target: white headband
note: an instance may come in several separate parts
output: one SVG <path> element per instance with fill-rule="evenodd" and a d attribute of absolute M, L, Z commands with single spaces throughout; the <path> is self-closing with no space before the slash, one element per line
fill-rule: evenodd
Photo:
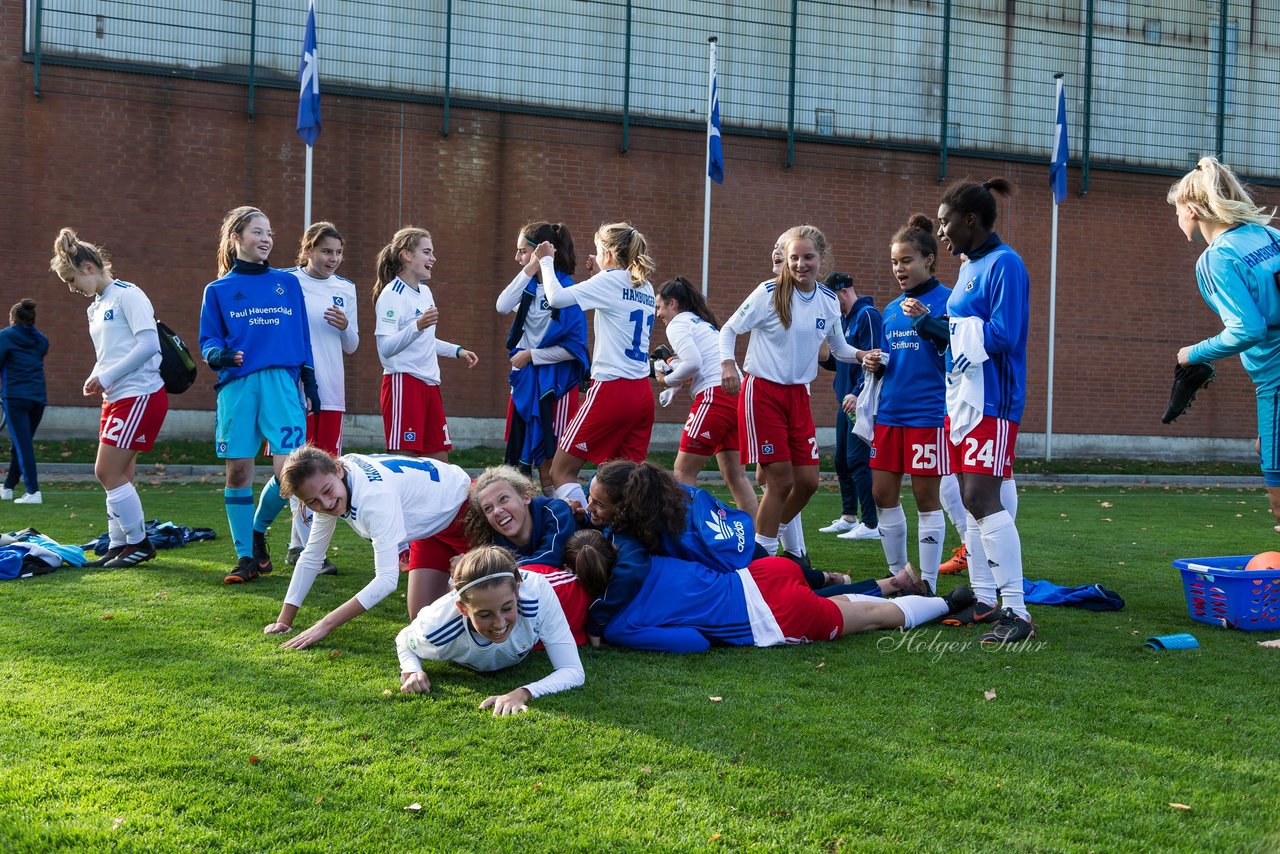
<path fill-rule="evenodd" d="M 504 572 L 487 575 L 475 579 L 454 590 L 459 596 L 470 588 L 486 582 L 502 580 L 502 576 L 509 573 Z M 510 573 L 513 577 L 514 582 L 518 585 L 521 580 L 517 570 Z"/>

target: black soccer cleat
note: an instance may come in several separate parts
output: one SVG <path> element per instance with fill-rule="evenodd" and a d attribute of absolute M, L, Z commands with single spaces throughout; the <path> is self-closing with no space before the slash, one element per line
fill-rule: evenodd
<path fill-rule="evenodd" d="M 1167 424 L 1174 421 L 1188 410 L 1201 389 L 1213 382 L 1215 378 L 1215 371 L 1211 364 L 1193 364 L 1186 367 L 1175 366 L 1175 377 L 1167 407 L 1161 422 Z"/>
<path fill-rule="evenodd" d="M 269 575 L 274 569 L 269 553 L 264 532 L 253 531 L 253 557 L 257 562 L 258 575 Z"/>
<path fill-rule="evenodd" d="M 120 568 L 131 567 L 143 562 L 153 559 L 156 555 L 156 549 L 147 536 L 138 543 L 125 545 L 116 556 L 101 565 L 105 568 Z"/>
<path fill-rule="evenodd" d="M 662 344 L 658 344 L 650 354 L 650 360 L 658 359 L 666 361 L 676 354 L 668 345 Z"/>

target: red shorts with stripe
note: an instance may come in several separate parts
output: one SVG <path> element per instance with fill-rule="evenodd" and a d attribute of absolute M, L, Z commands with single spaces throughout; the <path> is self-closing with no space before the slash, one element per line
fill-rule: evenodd
<path fill-rule="evenodd" d="M 431 569 L 446 573 L 450 572 L 452 559 L 465 553 L 469 548 L 469 543 L 464 531 L 464 521 L 470 502 L 464 501 L 451 523 L 443 530 L 431 536 L 418 540 L 411 541 L 407 561 L 402 558 L 401 565 L 402 571 L 412 571 L 420 569 Z"/>
<path fill-rule="evenodd" d="M 167 414 L 168 398 L 166 390 L 162 387 L 155 392 L 109 403 L 104 401 L 101 412 L 99 439 L 100 443 L 126 450 L 143 451 L 151 450 Z"/>
<path fill-rule="evenodd" d="M 950 456 L 944 427 L 908 427 L 877 424 L 874 429 L 874 440 L 870 453 L 870 467 L 875 470 L 929 477 L 941 477 L 951 473 Z"/>
<path fill-rule="evenodd" d="M 642 463 L 647 456 L 654 420 L 654 399 L 649 379 L 594 381 L 567 429 L 560 437 L 558 448 L 577 458 L 596 463 L 619 458 Z"/>
<path fill-rule="evenodd" d="M 395 452 L 407 451 L 426 454 L 450 450 L 452 446 L 449 435 L 439 386 L 430 385 L 407 373 L 383 375 L 380 400 L 384 423 L 384 432 L 387 450 Z"/>
<path fill-rule="evenodd" d="M 748 566 L 748 570 L 786 639 L 790 643 L 833 640 L 839 637 L 844 627 L 843 616 L 835 602 L 817 595 L 806 583 L 799 565 L 785 557 L 766 557 L 752 561 Z"/>
<path fill-rule="evenodd" d="M 947 442 L 950 454 L 952 472 L 984 474 L 1002 478 L 1012 477 L 1016 440 L 1019 424 L 992 416 L 984 416 L 979 424 L 972 429 L 958 445 Z M 948 415 L 945 428 L 949 433 L 950 419 Z"/>
<path fill-rule="evenodd" d="M 581 646 L 586 644 L 585 624 L 593 598 L 589 595 L 576 575 L 566 570 L 548 565 L 528 564 L 521 568 L 544 576 L 556 594 L 576 643 Z M 542 648 L 541 641 L 534 648 Z"/>
<path fill-rule="evenodd" d="M 308 413 L 306 417 L 306 438 L 307 442 L 336 456 L 341 455 L 343 419 L 344 412 L 335 410 L 322 410 L 318 413 Z"/>
<path fill-rule="evenodd" d="M 718 385 L 703 390 L 697 395 L 684 425 L 678 451 L 701 456 L 712 456 L 724 450 L 737 450 L 739 446 L 738 425 L 738 396 L 724 392 Z"/>
<path fill-rule="evenodd" d="M 739 397 L 739 446 L 743 465 L 789 461 L 794 466 L 815 466 L 820 463 L 815 427 L 810 408 L 810 397 L 808 387 L 802 384 L 786 385 L 747 375 L 744 379 Z"/>
<path fill-rule="evenodd" d="M 579 388 L 575 385 L 570 391 L 556 400 L 553 411 L 552 432 L 557 439 L 564 434 L 579 408 Z M 511 423 L 514 412 L 514 403 L 509 397 L 504 432 L 504 442 L 510 438 Z"/>

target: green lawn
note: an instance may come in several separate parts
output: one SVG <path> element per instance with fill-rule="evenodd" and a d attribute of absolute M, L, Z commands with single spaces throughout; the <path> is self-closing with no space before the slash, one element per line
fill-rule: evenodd
<path fill-rule="evenodd" d="M 45 577 L 0 585 L 0 850 L 519 850 L 689 849 L 880 850 L 1274 851 L 1280 848 L 1280 696 L 1275 678 L 1280 652 L 1255 645 L 1272 634 L 1234 632 L 1189 622 L 1173 557 L 1253 552 L 1279 546 L 1260 490 L 1026 489 L 1019 518 L 1029 576 L 1069 584 L 1101 582 L 1125 595 L 1127 610 L 1107 615 L 1039 607 L 1040 642 L 1015 653 L 981 651 L 976 630 L 924 628 L 772 650 L 726 649 L 688 658 L 608 649 L 585 652 L 586 686 L 537 701 L 526 715 L 498 720 L 476 710 L 481 700 L 546 673 L 545 655 L 494 676 L 429 665 L 435 693 L 414 699 L 400 696 L 393 638 L 406 619 L 399 594 L 305 653 L 284 651 L 260 629 L 274 618 L 287 584 L 287 569 L 238 589 L 221 585 L 231 554 L 225 539 L 161 553 L 157 561 L 132 570 L 62 570 Z M 43 507 L 0 506 L 0 531 L 31 525 L 65 542 L 82 542 L 106 528 L 97 486 L 48 484 Z M 877 542 L 843 542 L 815 532 L 837 513 L 837 495 L 824 490 L 805 513 L 810 549 L 818 567 L 876 574 L 883 563 Z M 211 485 L 160 485 L 141 489 L 148 515 L 226 531 L 219 490 Z M 340 525 L 337 577 L 318 578 L 299 625 L 346 599 L 368 580 L 369 549 Z M 1161 653 L 1143 650 L 1145 636 L 1190 630 L 1202 641 L 1199 650 Z"/>

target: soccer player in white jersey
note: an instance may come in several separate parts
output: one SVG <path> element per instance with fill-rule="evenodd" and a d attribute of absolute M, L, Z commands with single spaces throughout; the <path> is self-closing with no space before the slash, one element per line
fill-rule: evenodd
<path fill-rule="evenodd" d="M 768 482 L 756 518 L 756 540 L 770 555 L 776 553 L 779 526 L 798 515 L 818 487 L 819 450 L 809 400 L 809 384 L 817 374 L 819 348 L 825 342 L 837 360 L 859 362 L 862 354 L 845 341 L 840 326 L 841 311 L 835 294 L 819 283 L 830 252 L 825 236 L 814 226 L 802 225 L 783 233 L 784 263 L 776 281 L 765 281 L 752 292 L 721 330 L 722 388 L 731 393 L 742 389 L 739 399 L 740 449 L 744 465 L 760 462 Z M 741 382 L 735 352 L 736 336 L 751 331 Z"/>
<path fill-rule="evenodd" d="M 440 390 L 439 357 L 462 359 L 471 369 L 479 362 L 475 352 L 437 337 L 438 309 L 429 285 L 436 258 L 432 237 L 427 230 L 411 226 L 400 229 L 379 253 L 373 294 L 375 307 L 375 335 L 383 372 L 381 400 L 386 446 L 392 452 L 431 457 L 446 462 L 451 445 Z"/>
<path fill-rule="evenodd" d="M 308 227 L 301 238 L 296 268 L 290 271 L 298 279 L 304 298 L 320 402 L 320 411 L 306 413 L 306 442 L 336 455 L 341 455 L 343 415 L 345 411 L 345 379 L 344 356 L 354 353 L 359 343 L 356 290 L 354 283 L 336 273 L 342 262 L 345 240 L 331 222 L 317 222 Z M 267 556 L 265 533 L 285 503 L 279 496 L 278 483 L 274 478 L 267 484 L 254 521 L 254 551 L 259 559 Z M 293 565 L 307 539 L 310 515 L 305 509 L 296 508 L 292 515 L 292 530 L 286 565 Z M 326 573 L 337 572 L 326 557 Z"/>
<path fill-rule="evenodd" d="M 586 504 L 586 497 L 577 479 L 585 461 L 600 463 L 617 457 L 638 462 L 646 458 L 654 419 L 653 394 L 649 382 L 649 345 L 654 319 L 654 292 L 649 280 L 655 268 L 644 235 L 624 221 L 601 226 L 594 235 L 596 254 L 589 259 L 588 268 L 600 271 L 587 280 L 567 289 L 559 282 L 554 269 L 555 246 L 547 240 L 533 251 L 539 262 L 548 303 L 553 307 L 577 306 L 594 312 L 595 343 L 591 367 L 592 386 L 560 441 L 550 469 L 556 497 Z"/>
<path fill-rule="evenodd" d="M 526 711 L 531 700 L 584 684 L 585 676 L 571 630 L 551 585 L 539 574 L 518 568 L 512 554 L 501 546 L 480 546 L 458 560 L 452 572 L 452 590 L 416 614 L 411 624 L 399 633 L 396 640 L 403 693 L 427 693 L 432 685 L 422 666 L 423 659 L 453 662 L 477 671 L 490 672 L 518 664 L 541 641 L 551 661 L 553 673 L 502 695 L 490 696 L 479 705 L 481 709 L 492 708 L 495 717 Z"/>
<path fill-rule="evenodd" d="M 156 550 L 146 535 L 143 509 L 134 484 L 137 452 L 151 450 L 168 411 L 167 393 L 159 373 L 160 349 L 154 313 L 150 301 L 138 286 L 115 279 L 109 259 L 99 247 L 79 239 L 73 230 L 63 227 L 55 242 L 51 268 L 74 292 L 93 299 L 86 314 L 97 361 L 83 387 L 84 396 L 101 395 L 103 400 L 95 474 L 105 491 L 109 538 L 108 552 L 89 566 L 128 567 L 154 558 Z"/>
<path fill-rule="evenodd" d="M 673 471 L 678 482 L 697 487 L 697 475 L 710 457 L 715 456 L 720 471 L 737 506 L 754 518 L 758 509 L 758 499 L 742 465 L 738 440 L 738 395 L 725 392 L 721 386 L 718 321 L 700 292 L 684 277 L 678 276 L 660 286 L 656 300 L 656 313 L 666 326 L 666 335 L 676 356 L 670 364 L 660 360 L 654 360 L 655 376 L 659 384 L 667 387 L 663 395 L 672 395 L 686 383 L 693 400 L 682 433 Z"/>
<path fill-rule="evenodd" d="M 464 526 L 470 478 L 462 468 L 443 462 L 406 456 L 348 454 L 338 458 L 314 446 L 305 446 L 290 454 L 280 473 L 281 495 L 293 496 L 314 513 L 309 539 L 297 562 L 278 619 L 263 630 L 268 634 L 291 632 L 295 616 L 317 575 L 339 519 L 346 521 L 357 534 L 373 543 L 375 577 L 355 596 L 283 646 L 302 650 L 322 639 L 334 629 L 376 605 L 397 588 L 400 570 L 408 573 L 407 608 L 411 617 L 446 591 L 451 560 L 468 549 Z"/>

